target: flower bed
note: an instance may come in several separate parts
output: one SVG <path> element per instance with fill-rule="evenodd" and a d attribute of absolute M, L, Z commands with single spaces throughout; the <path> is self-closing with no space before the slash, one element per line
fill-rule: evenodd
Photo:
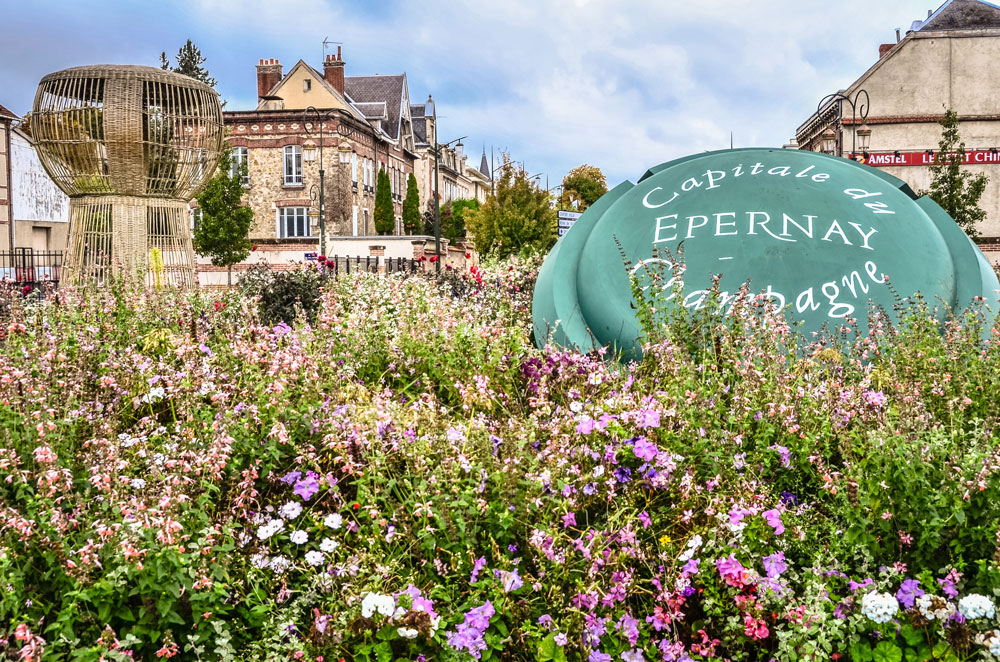
<path fill-rule="evenodd" d="M 0 302 L 0 655 L 23 660 L 463 660 L 876 660 L 960 659 L 1000 654 L 997 613 L 1000 458 L 993 440 L 1000 395 L 1000 348 L 982 340 L 973 315 L 939 326 L 918 303 L 903 307 L 898 327 L 876 318 L 875 331 L 852 344 L 841 331 L 809 346 L 772 313 L 742 304 L 726 318 L 704 309 L 652 327 L 644 361 L 622 368 L 599 357 L 533 347 L 529 300 L 536 264 L 512 261 L 443 280 L 367 274 L 328 281 L 312 322 L 262 324 L 253 297 L 68 289 L 40 298 L 9 291 Z"/>

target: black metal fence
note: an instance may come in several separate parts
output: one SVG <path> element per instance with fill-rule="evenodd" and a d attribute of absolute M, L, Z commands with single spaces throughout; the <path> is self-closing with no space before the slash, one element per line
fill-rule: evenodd
<path fill-rule="evenodd" d="M 326 259 L 326 268 L 332 270 L 335 275 L 348 274 L 359 272 L 377 272 L 413 274 L 423 270 L 424 263 L 414 259 L 400 258 L 381 258 L 377 256 L 333 256 Z"/>
<path fill-rule="evenodd" d="M 61 277 L 64 255 L 64 251 L 36 251 L 30 248 L 16 248 L 12 251 L 0 251 L 0 281 L 14 282 L 23 285 L 36 286 L 44 282 L 58 283 Z"/>

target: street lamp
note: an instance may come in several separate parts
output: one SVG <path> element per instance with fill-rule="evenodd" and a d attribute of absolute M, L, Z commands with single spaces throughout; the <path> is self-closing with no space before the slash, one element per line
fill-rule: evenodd
<path fill-rule="evenodd" d="M 435 221 L 434 225 L 435 239 L 435 268 L 436 272 L 440 272 L 440 205 L 439 182 L 439 162 L 440 150 L 457 143 L 456 147 L 463 146 L 461 142 L 467 135 L 440 145 L 437 141 L 437 131 L 435 126 L 435 146 L 434 150 L 435 160 L 434 180 L 435 198 Z"/>
<path fill-rule="evenodd" d="M 861 88 L 852 99 L 839 92 L 829 94 L 820 101 L 817 107 L 817 116 L 823 107 L 834 101 L 840 101 L 848 103 L 852 109 L 852 154 L 856 153 L 856 140 L 860 132 L 857 128 L 857 120 L 859 116 L 864 121 L 868 114 L 870 102 L 868 92 Z M 870 130 L 865 123 L 862 128 L 868 132 L 865 136 L 865 141 L 870 137 Z M 841 121 L 840 105 L 838 107 L 838 121 Z M 862 143 L 866 147 L 866 142 Z"/>
<path fill-rule="evenodd" d="M 310 138 L 306 140 L 303 146 L 303 152 L 314 152 L 315 144 L 311 139 L 313 133 L 308 120 L 310 112 L 315 115 L 315 125 L 311 127 L 318 130 L 319 170 L 319 202 L 320 246 L 319 250 L 320 254 L 326 255 L 325 232 L 325 216 L 324 212 L 325 194 L 325 175 L 323 155 L 324 141 L 323 122 L 337 118 L 337 133 L 344 138 L 353 136 L 356 132 L 355 128 L 346 126 L 333 110 L 323 113 L 314 106 L 309 106 L 303 113 L 303 127 L 306 133 Z M 311 156 L 303 155 L 307 161 L 312 161 Z"/>

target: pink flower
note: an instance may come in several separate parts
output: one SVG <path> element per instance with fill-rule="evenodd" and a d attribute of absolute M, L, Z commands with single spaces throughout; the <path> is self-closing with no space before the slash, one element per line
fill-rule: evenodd
<path fill-rule="evenodd" d="M 576 526 L 577 524 L 575 517 L 575 513 L 570 512 L 562 516 L 562 520 L 564 528 L 567 528 L 571 526 Z"/>
<path fill-rule="evenodd" d="M 781 520 L 779 511 L 776 508 L 763 512 L 762 515 L 768 525 L 772 527 L 774 530 L 775 535 L 780 535 L 784 533 L 785 528 Z"/>

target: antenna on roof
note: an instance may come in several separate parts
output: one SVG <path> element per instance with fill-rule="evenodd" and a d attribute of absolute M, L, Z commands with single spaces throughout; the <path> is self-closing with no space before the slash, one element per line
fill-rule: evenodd
<path fill-rule="evenodd" d="M 324 62 L 326 61 L 326 52 L 328 45 L 343 45 L 343 43 L 338 41 L 329 41 L 328 37 L 324 37 L 324 39 L 322 42 L 322 47 L 323 52 L 321 61 Z"/>

